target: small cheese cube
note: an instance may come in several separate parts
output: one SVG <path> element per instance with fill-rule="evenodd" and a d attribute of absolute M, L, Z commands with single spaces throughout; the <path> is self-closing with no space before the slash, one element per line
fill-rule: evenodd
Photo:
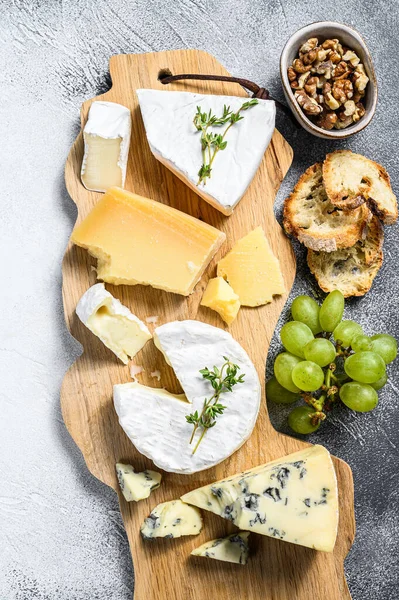
<path fill-rule="evenodd" d="M 205 543 L 191 552 L 192 555 L 210 558 L 221 561 L 239 564 L 247 564 L 249 552 L 248 539 L 250 532 L 238 532 L 223 538 L 212 540 Z"/>
<path fill-rule="evenodd" d="M 159 487 L 161 482 L 162 477 L 160 473 L 149 470 L 142 471 L 144 472 L 135 473 L 133 468 L 130 464 L 117 463 L 116 468 L 117 476 L 120 487 L 126 501 L 133 501 L 137 502 L 150 496 L 151 492 Z"/>
<path fill-rule="evenodd" d="M 217 277 L 208 281 L 208 284 L 201 301 L 201 305 L 210 308 L 215 311 L 218 312 L 222 319 L 229 325 L 233 322 L 237 315 L 240 307 L 240 301 L 238 296 L 227 282 L 221 277 Z"/>
<path fill-rule="evenodd" d="M 180 500 L 166 502 L 158 505 L 145 520 L 140 530 L 143 539 L 164 538 L 176 538 L 187 535 L 196 535 L 200 533 L 202 528 L 202 519 L 200 510 L 185 503 Z"/>

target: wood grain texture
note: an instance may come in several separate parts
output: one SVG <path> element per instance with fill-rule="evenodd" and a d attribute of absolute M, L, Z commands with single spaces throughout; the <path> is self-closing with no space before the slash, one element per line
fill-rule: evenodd
<path fill-rule="evenodd" d="M 190 556 L 191 550 L 207 540 L 230 533 L 234 528 L 231 524 L 209 513 L 204 514 L 204 529 L 199 536 L 144 543 L 139 533 L 140 524 L 156 504 L 173 499 L 192 489 L 298 450 L 305 446 L 304 442 L 276 433 L 268 419 L 265 397 L 265 364 L 270 340 L 287 296 L 278 297 L 270 304 L 256 309 L 242 308 L 230 331 L 246 350 L 256 366 L 262 385 L 262 406 L 252 437 L 231 457 L 216 467 L 194 475 L 163 474 L 163 484 L 148 499 L 136 504 L 125 502 L 118 488 L 115 472 L 116 461 L 130 461 L 136 469 L 151 468 L 152 463 L 136 451 L 118 424 L 112 401 L 112 385 L 130 381 L 129 370 L 80 323 L 75 314 L 75 307 L 82 294 L 96 281 L 95 262 L 86 251 L 69 244 L 63 263 L 63 297 L 67 324 L 73 336 L 81 342 L 85 351 L 65 376 L 61 394 L 62 411 L 67 428 L 80 449 L 92 474 L 117 491 L 135 568 L 135 600 L 208 600 L 210 594 L 219 600 L 234 598 L 238 600 L 349 600 L 350 596 L 344 577 L 343 562 L 354 539 L 353 481 L 350 468 L 341 460 L 334 458 L 340 492 L 340 519 L 338 537 L 334 553 L 326 554 L 261 536 L 251 535 L 251 558 L 246 568 Z M 98 99 L 119 102 L 131 108 L 133 125 L 126 189 L 178 208 L 225 231 L 227 239 L 191 296 L 187 298 L 142 286 L 106 286 L 109 290 L 143 320 L 148 316 L 159 315 L 158 325 L 172 320 L 193 318 L 224 328 L 224 324 L 216 313 L 199 305 L 208 278 L 215 276 L 216 263 L 238 239 L 261 224 L 282 267 L 287 291 L 291 288 L 295 274 L 295 261 L 291 246 L 275 219 L 273 209 L 275 194 L 292 161 L 292 150 L 276 130 L 262 163 L 250 187 L 232 216 L 226 218 L 202 200 L 153 157 L 148 146 L 135 92 L 139 88 L 166 89 L 157 80 L 159 70 L 168 66 L 174 73 L 192 72 L 229 74 L 213 57 L 203 51 L 185 50 L 137 55 L 113 56 L 109 62 L 113 87 Z M 65 175 L 68 191 L 78 208 L 78 223 L 86 216 L 101 195 L 84 190 L 79 176 L 83 150 L 81 133 L 74 144 L 67 161 Z M 150 341 L 134 361 L 146 369 L 140 379 L 143 384 L 165 387 L 171 391 L 181 391 L 175 376 Z M 167 89 L 246 96 L 238 85 L 206 82 L 175 83 Z M 82 126 L 86 120 L 91 100 L 82 105 Z M 163 375 L 160 383 L 149 374 L 158 369 Z"/>

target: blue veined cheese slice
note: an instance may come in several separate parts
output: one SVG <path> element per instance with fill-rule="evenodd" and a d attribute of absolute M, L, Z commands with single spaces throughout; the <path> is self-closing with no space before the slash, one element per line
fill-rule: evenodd
<path fill-rule="evenodd" d="M 210 558 L 221 561 L 239 564 L 247 564 L 249 552 L 248 538 L 250 534 L 249 532 L 238 532 L 223 538 L 212 540 L 205 543 L 191 552 L 192 555 L 197 556 Z"/>
<path fill-rule="evenodd" d="M 146 325 L 118 300 L 113 297 L 105 288 L 103 283 L 99 283 L 90 287 L 80 299 L 76 308 L 76 314 L 89 330 L 93 333 L 126 365 L 138 353 L 152 336 Z"/>
<path fill-rule="evenodd" d="M 198 185 L 198 172 L 202 163 L 200 132 L 195 128 L 193 121 L 198 105 L 204 113 L 210 110 L 218 116 L 222 116 L 224 105 L 229 106 L 235 113 L 247 99 L 245 97 L 197 94 L 197 93 L 140 89 L 137 93 L 149 145 L 154 156 L 199 195 L 223 214 L 230 215 L 246 191 L 256 172 L 273 135 L 275 124 L 275 102 L 270 100 L 259 100 L 258 104 L 242 113 L 243 119 L 230 128 L 226 136 L 227 146 L 223 151 L 219 151 L 214 161 L 210 178 Z M 225 127 L 212 127 L 208 130 L 219 134 L 224 131 Z"/>
<path fill-rule="evenodd" d="M 182 496 L 183 501 L 216 514 L 231 521 L 241 529 L 323 551 L 332 552 L 336 541 L 338 522 L 338 493 L 336 477 L 330 454 L 324 447 L 317 445 L 215 483 L 197 489 Z"/>
<path fill-rule="evenodd" d="M 138 451 L 153 461 L 155 465 L 166 471 L 188 474 L 210 468 L 224 460 L 239 448 L 250 437 L 257 418 L 261 396 L 259 379 L 255 367 L 242 347 L 228 332 L 199 321 L 186 320 L 168 323 L 155 329 L 154 341 L 172 367 L 181 385 L 185 395 L 176 396 L 162 389 L 144 386 L 136 383 L 114 385 L 114 403 L 120 424 Z M 194 455 L 193 449 L 201 434 L 199 430 L 190 446 L 193 426 L 186 421 L 186 416 L 196 411 L 202 412 L 205 399 L 211 397 L 213 389 L 210 383 L 202 377 L 200 370 L 207 366 L 212 370 L 215 364 L 219 369 L 224 362 L 224 356 L 240 367 L 239 373 L 244 375 L 244 382 L 233 386 L 232 391 L 221 396 L 221 403 L 227 407 L 223 414 L 218 417 L 216 427 L 209 428 Z"/>
<path fill-rule="evenodd" d="M 126 501 L 133 501 L 137 502 L 144 499 L 148 498 L 153 490 L 159 488 L 162 477 L 160 473 L 150 470 L 146 470 L 142 472 L 135 472 L 133 466 L 128 464 L 118 463 L 117 462 L 116 467 L 117 476 L 120 488 Z"/>
<path fill-rule="evenodd" d="M 174 500 L 160 504 L 154 508 L 149 516 L 145 520 L 140 529 L 142 537 L 146 540 L 156 538 L 176 538 L 188 535 L 196 535 L 200 533 L 202 529 L 202 519 L 200 510 L 184 503 L 180 500 Z"/>

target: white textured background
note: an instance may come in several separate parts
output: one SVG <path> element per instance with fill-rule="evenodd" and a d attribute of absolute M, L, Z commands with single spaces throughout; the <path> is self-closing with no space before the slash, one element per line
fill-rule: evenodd
<path fill-rule="evenodd" d="M 245 76 L 265 85 L 281 99 L 278 71 L 278 56 L 289 34 L 308 22 L 332 18 L 354 25 L 365 35 L 375 60 L 380 86 L 379 112 L 369 128 L 346 145 L 383 163 L 391 174 L 397 192 L 399 187 L 398 167 L 397 40 L 399 5 L 397 1 L 311 0 L 302 3 L 294 0 L 157 0 L 0 0 L 1 100 L 0 104 L 1 232 L 1 270 L 0 523 L 0 600 L 131 600 L 134 574 L 114 493 L 89 476 L 81 456 L 66 431 L 60 414 L 59 391 L 64 372 L 79 353 L 79 345 L 70 338 L 64 326 L 61 299 L 61 260 L 76 214 L 63 183 L 63 166 L 79 125 L 79 109 L 82 101 L 106 90 L 110 83 L 107 73 L 108 58 L 111 54 L 195 47 L 210 51 L 234 74 Z M 399 595 L 398 562 L 398 386 L 392 369 L 378 409 L 369 415 L 339 414 L 313 438 L 353 465 L 356 486 L 357 539 L 345 565 L 354 600 L 397 600 Z M 386 261 L 369 297 L 349 303 L 346 315 L 360 320 L 368 332 L 383 329 L 399 336 L 398 305 L 399 282 L 398 265 L 398 226 L 386 230 Z M 278 196 L 278 217 L 283 199 L 301 171 L 332 148 L 331 144 L 312 138 L 280 120 L 279 126 L 295 150 L 296 161 Z M 311 291 L 313 284 L 304 262 L 304 254 L 298 249 L 298 277 L 292 294 Z M 270 406 L 273 423 L 284 431 L 284 413 Z"/>

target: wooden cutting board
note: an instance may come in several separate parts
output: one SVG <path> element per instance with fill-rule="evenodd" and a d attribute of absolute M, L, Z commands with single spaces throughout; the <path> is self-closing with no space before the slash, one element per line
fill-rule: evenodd
<path fill-rule="evenodd" d="M 138 470 L 152 467 L 152 463 L 137 452 L 118 424 L 112 401 L 112 385 L 131 381 L 129 370 L 82 325 L 75 315 L 75 307 L 82 294 L 96 281 L 95 262 L 85 250 L 69 244 L 63 263 L 63 295 L 66 321 L 72 335 L 82 343 L 84 353 L 65 375 L 61 395 L 62 411 L 67 428 L 82 452 L 88 467 L 94 476 L 115 489 L 119 496 L 121 511 L 129 540 L 135 571 L 135 600 L 228 600 L 348 600 L 350 596 L 344 577 L 343 562 L 354 538 L 353 484 L 351 470 L 345 462 L 334 458 L 340 493 L 340 517 L 338 537 L 334 553 L 327 554 L 254 534 L 251 538 L 251 557 L 247 566 L 234 565 L 190 556 L 191 550 L 206 541 L 231 532 L 234 528 L 230 523 L 210 513 L 204 513 L 204 528 L 199 536 L 143 542 L 139 533 L 140 525 L 153 507 L 161 502 L 177 498 L 187 491 L 301 449 L 305 443 L 275 432 L 268 418 L 265 397 L 265 364 L 270 341 L 287 296 L 276 297 L 272 303 L 259 308 L 242 308 L 230 331 L 251 357 L 260 377 L 263 397 L 259 417 L 251 438 L 231 457 L 215 468 L 189 476 L 164 473 L 161 487 L 147 500 L 136 503 L 125 502 L 118 488 L 115 472 L 116 461 L 128 461 Z M 147 142 L 135 92 L 136 88 L 151 88 L 246 96 L 239 85 L 210 82 L 184 82 L 165 87 L 156 80 L 160 69 L 168 67 L 174 74 L 189 72 L 229 75 L 210 54 L 195 49 L 147 54 L 113 56 L 109 67 L 114 87 L 97 99 L 118 102 L 131 108 L 133 127 L 126 185 L 126 189 L 175 207 L 207 222 L 224 231 L 228 238 L 191 296 L 187 298 L 142 286 L 107 286 L 108 290 L 140 318 L 159 315 L 158 325 L 172 320 L 195 319 L 223 328 L 224 324 L 216 313 L 199 305 L 208 278 L 215 276 L 216 263 L 238 239 L 261 224 L 274 251 L 279 258 L 288 294 L 295 276 L 295 261 L 291 246 L 274 217 L 273 204 L 277 190 L 292 161 L 292 150 L 277 130 L 252 184 L 232 216 L 225 217 L 202 200 L 152 156 Z M 78 208 L 78 223 L 86 216 L 101 195 L 87 191 L 79 181 L 84 142 L 80 133 L 71 149 L 65 171 L 67 189 Z M 146 385 L 165 387 L 171 391 L 181 391 L 172 371 L 150 341 L 134 360 L 146 370 L 139 378 Z M 83 127 L 92 99 L 82 105 L 81 118 Z M 156 369 L 163 375 L 160 383 L 149 375 Z"/>

